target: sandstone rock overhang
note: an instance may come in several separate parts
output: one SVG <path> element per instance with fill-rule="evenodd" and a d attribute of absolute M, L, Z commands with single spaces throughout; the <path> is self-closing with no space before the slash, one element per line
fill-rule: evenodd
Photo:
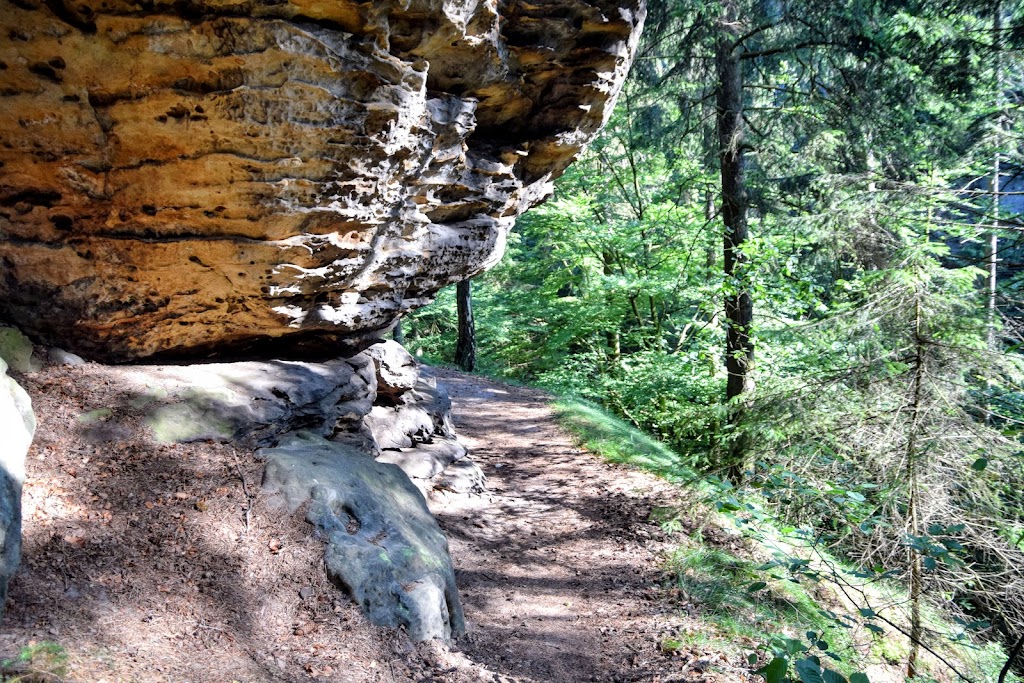
<path fill-rule="evenodd" d="M 439 288 L 483 271 L 500 258 L 508 229 L 520 213 L 547 196 L 556 178 L 606 121 L 630 63 L 644 15 L 643 0 L 545 0 L 405 0 L 379 3 L 336 0 L 0 0 L 0 315 L 37 339 L 101 360 L 337 354 L 363 347 L 389 329 L 402 313 L 428 302 Z"/>

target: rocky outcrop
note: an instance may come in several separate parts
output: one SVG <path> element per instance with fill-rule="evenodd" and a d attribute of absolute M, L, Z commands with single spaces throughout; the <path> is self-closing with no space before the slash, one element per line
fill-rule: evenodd
<path fill-rule="evenodd" d="M 42 342 L 98 359 L 323 353 L 334 357 L 380 336 L 403 312 L 427 302 L 440 287 L 484 270 L 501 256 L 506 233 L 517 215 L 547 195 L 554 179 L 602 126 L 624 78 L 643 16 L 642 0 L 552 0 L 548 2 L 477 0 L 332 1 L 162 0 L 140 3 L 123 0 L 0 0 L 0 314 Z"/>
<path fill-rule="evenodd" d="M 14 380 L 7 376 L 8 364 L 0 356 L 0 436 L 0 522 L 0 621 L 2 621 L 9 580 L 17 568 L 21 558 L 21 495 L 25 474 L 25 456 L 31 443 L 35 428 L 35 418 L 28 395 Z"/>
<path fill-rule="evenodd" d="M 143 365 L 126 368 L 125 373 L 136 386 L 132 402 L 146 411 L 146 421 L 158 440 L 167 443 L 211 440 L 234 442 L 249 448 L 273 446 L 286 434 L 302 431 L 347 445 L 381 461 L 398 465 L 428 496 L 435 488 L 463 493 L 482 492 L 485 478 L 456 437 L 451 418 L 451 401 L 433 377 L 428 376 L 401 345 L 390 341 L 376 344 L 352 358 L 316 363 L 296 361 L 257 361 L 184 365 Z M 94 424 L 95 430 L 110 431 L 111 424 Z"/>
<path fill-rule="evenodd" d="M 414 640 L 457 637 L 466 631 L 446 538 L 425 503 L 423 496 L 397 466 L 374 461 L 348 447 L 313 436 L 298 435 L 287 439 L 279 447 L 261 452 L 267 461 L 263 484 L 266 493 L 281 500 L 293 512 L 306 503 L 306 517 L 326 542 L 325 563 L 330 579 L 353 596 L 374 623 L 391 628 L 405 627 Z"/>
<path fill-rule="evenodd" d="M 117 440 L 130 430 L 117 416 L 130 420 L 141 414 L 157 440 L 165 443 L 214 440 L 265 450 L 264 488 L 293 511 L 306 503 L 305 516 L 326 543 L 325 562 L 331 579 L 354 597 L 376 624 L 405 628 L 416 640 L 457 637 L 465 628 L 444 535 L 427 509 L 425 499 L 436 489 L 466 493 L 482 491 L 484 476 L 457 440 L 452 427 L 450 399 L 399 344 L 386 341 L 350 358 L 319 363 L 287 361 L 122 366 L 119 373 L 126 383 L 120 399 L 125 404 L 105 407 L 80 417 L 83 439 L 96 444 Z"/>
<path fill-rule="evenodd" d="M 179 365 L 139 365 L 125 368 L 124 375 L 134 383 L 131 402 L 146 412 L 146 422 L 158 440 L 167 443 L 211 440 L 236 443 L 249 448 L 274 446 L 288 433 L 301 431 L 347 445 L 379 461 L 398 465 L 427 496 L 436 488 L 464 493 L 483 491 L 484 476 L 457 440 L 451 418 L 451 401 L 433 377 L 426 375 L 408 352 L 395 341 L 378 343 L 352 358 L 317 363 L 297 361 L 257 361 Z M 86 429 L 107 432 L 114 428 L 104 421 Z"/>
<path fill-rule="evenodd" d="M 135 366 L 129 372 L 141 389 L 136 402 L 147 405 L 147 422 L 159 441 L 166 442 L 184 442 L 208 440 L 232 441 L 251 448 L 275 445 L 284 434 L 301 429 L 361 448 L 371 456 L 379 450 L 362 422 L 373 406 L 376 384 L 373 367 L 368 358 L 357 356 L 351 359 L 315 363 L 280 361 L 199 364 L 180 366 Z"/>
<path fill-rule="evenodd" d="M 444 388 L 438 387 L 436 379 L 426 374 L 412 356 L 398 342 L 388 341 L 370 347 L 364 354 L 371 358 L 376 369 L 377 391 L 374 406 L 362 420 L 380 451 L 376 460 L 397 465 L 429 496 L 435 489 L 466 493 L 483 492 L 485 478 L 482 471 L 468 456 L 466 448 L 457 440 L 451 418 L 451 402 Z"/>

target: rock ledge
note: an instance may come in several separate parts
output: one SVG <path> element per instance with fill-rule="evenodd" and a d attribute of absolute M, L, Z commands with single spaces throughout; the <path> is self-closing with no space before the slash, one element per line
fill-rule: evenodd
<path fill-rule="evenodd" d="M 0 99 L 0 317 L 16 324 L 37 341 L 100 360 L 337 356 L 377 340 L 404 312 L 428 302 L 439 288 L 482 271 L 499 260 L 515 217 L 550 193 L 551 184 L 607 119 L 630 62 L 644 15 L 642 0 L 554 0 L 536 4 L 518 0 L 409 0 L 405 2 L 200 0 L 137 3 L 124 0 L 0 0 L 2 87 Z"/>

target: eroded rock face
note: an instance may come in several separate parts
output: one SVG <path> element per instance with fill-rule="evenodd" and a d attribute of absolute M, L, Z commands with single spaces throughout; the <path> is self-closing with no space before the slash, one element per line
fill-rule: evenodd
<path fill-rule="evenodd" d="M 322 352 L 333 354 L 364 346 L 391 326 L 402 312 L 427 302 L 440 286 L 477 274 L 501 257 L 506 232 L 518 214 L 547 195 L 554 179 L 602 126 L 624 77 L 643 17 L 642 0 L 552 0 L 536 4 L 515 0 L 407 0 L 400 2 L 207 0 L 132 2 L 124 0 L 0 0 L 0 314 L 39 340 L 98 359 Z"/>
<path fill-rule="evenodd" d="M 428 498 L 437 490 L 461 493 L 481 493 L 484 489 L 485 477 L 481 469 L 468 456 L 468 451 L 457 439 L 451 417 L 451 401 L 445 389 L 398 343 L 390 340 L 371 346 L 358 357 L 368 357 L 376 371 L 376 393 L 373 407 L 363 418 L 362 426 L 368 431 L 377 450 L 377 461 L 398 465 Z"/>

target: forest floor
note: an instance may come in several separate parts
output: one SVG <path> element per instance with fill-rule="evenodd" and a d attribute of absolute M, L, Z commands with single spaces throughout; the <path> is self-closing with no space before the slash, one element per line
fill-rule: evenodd
<path fill-rule="evenodd" d="M 681 506 L 678 489 L 649 474 L 607 463 L 577 447 L 555 421 L 545 393 L 448 371 L 435 371 L 452 395 L 457 431 L 489 479 L 484 495 L 437 497 L 430 504 L 448 535 L 469 633 L 449 648 L 436 642 L 413 645 L 403 634 L 370 626 L 355 605 L 326 580 L 322 566 L 323 546 L 300 516 L 286 517 L 265 508 L 260 491 L 261 464 L 250 453 L 219 443 L 159 445 L 143 422 L 144 406 L 127 387 L 121 367 L 89 364 L 75 367 L 50 366 L 18 379 L 31 395 L 40 424 L 27 463 L 23 563 L 11 586 L 6 618 L 0 630 L 0 660 L 26 656 L 5 669 L 30 673 L 23 681 L 139 682 L 399 681 L 471 682 L 642 681 L 656 683 L 759 681 L 744 660 L 756 643 L 735 643 L 728 654 L 697 645 L 704 629 L 699 607 L 665 582 L 664 561 L 695 521 L 683 519 L 682 530 L 672 534 L 653 521 L 652 513 Z M 736 538 L 708 524 L 703 535 L 726 548 L 740 545 Z"/>

